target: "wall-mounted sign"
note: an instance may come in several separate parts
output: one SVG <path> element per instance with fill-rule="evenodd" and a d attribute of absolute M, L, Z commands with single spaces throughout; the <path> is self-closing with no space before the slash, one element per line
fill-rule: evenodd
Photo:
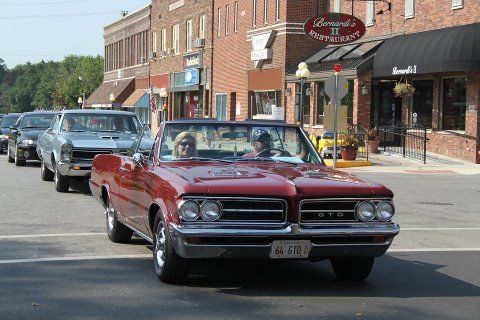
<path fill-rule="evenodd" d="M 270 49 L 276 34 L 276 30 L 272 30 L 272 31 L 265 33 L 253 35 L 251 36 L 252 45 L 251 60 L 255 62 L 255 68 L 261 68 L 264 60 L 271 59 L 273 55 L 272 49 Z"/>
<path fill-rule="evenodd" d="M 354 16 L 341 13 L 330 13 L 311 18 L 304 23 L 304 31 L 306 35 L 315 40 L 328 44 L 343 44 L 355 41 L 361 38 L 365 33 L 366 29 L 364 24 L 361 20 Z"/>
<path fill-rule="evenodd" d="M 408 67 L 404 68 L 401 69 L 396 66 L 392 68 L 392 75 L 396 75 L 415 74 L 417 73 L 417 65 L 412 65 L 414 66 L 409 65 Z"/>
<path fill-rule="evenodd" d="M 202 68 L 202 53 L 200 52 L 196 52 L 198 53 L 194 53 L 186 55 L 183 58 L 184 69 L 195 68 Z"/>
<path fill-rule="evenodd" d="M 198 83 L 198 69 L 186 69 L 185 72 L 185 84 L 186 86 L 199 84 Z"/>

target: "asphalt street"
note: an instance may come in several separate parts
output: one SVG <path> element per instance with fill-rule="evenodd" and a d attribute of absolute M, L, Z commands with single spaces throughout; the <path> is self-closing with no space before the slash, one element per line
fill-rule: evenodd
<path fill-rule="evenodd" d="M 57 194 L 52 183 L 41 181 L 39 164 L 32 164 L 19 168 L 7 163 L 6 155 L 0 155 L 0 319 L 243 319 L 247 318 L 276 319 L 478 319 L 480 312 L 480 214 L 480 175 L 440 174 L 413 174 L 397 172 L 357 172 L 360 177 L 384 183 L 394 191 L 398 222 L 402 229 L 388 253 L 377 260 L 373 272 L 364 283 L 351 283 L 337 280 L 328 262 L 214 261 L 196 263 L 186 285 L 169 285 L 159 282 L 152 271 L 151 246 L 141 239 L 134 239 L 130 245 L 112 244 L 106 236 L 102 208 L 89 193 L 87 185 L 78 182 L 68 194 Z"/>

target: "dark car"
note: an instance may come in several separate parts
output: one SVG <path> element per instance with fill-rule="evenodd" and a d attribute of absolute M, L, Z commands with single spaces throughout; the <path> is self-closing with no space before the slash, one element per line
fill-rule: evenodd
<path fill-rule="evenodd" d="M 16 114 L 10 114 L 4 115 L 0 121 L 0 153 L 6 152 L 7 150 L 9 133 L 11 132 L 10 126 L 15 124 L 20 116 L 22 114 L 18 113 L 14 113 Z"/>
<path fill-rule="evenodd" d="M 153 244 L 153 264 L 156 275 L 164 282 L 183 281 L 188 275 L 191 262 L 197 259 L 301 259 L 313 261 L 330 260 L 334 271 L 341 279 L 362 280 L 370 274 L 375 258 L 384 254 L 399 231 L 399 226 L 392 221 L 395 212 L 392 191 L 380 184 L 360 179 L 350 174 L 328 169 L 301 127 L 282 123 L 249 121 L 241 122 L 186 120 L 164 122 L 159 131 L 153 149 L 145 150 L 141 147 L 131 154 L 99 154 L 93 161 L 90 185 L 93 194 L 104 207 L 108 237 L 114 242 L 128 242 L 134 232 Z M 205 132 L 217 132 L 208 142 Z"/>
<path fill-rule="evenodd" d="M 8 162 L 12 163 L 14 162 L 16 166 L 21 166 L 25 165 L 27 160 L 40 160 L 36 151 L 38 138 L 51 124 L 54 118 L 55 114 L 54 112 L 47 112 L 44 111 L 40 112 L 30 112 L 22 114 L 19 118 L 16 124 L 10 126 L 11 131 L 9 135 L 7 151 Z"/>

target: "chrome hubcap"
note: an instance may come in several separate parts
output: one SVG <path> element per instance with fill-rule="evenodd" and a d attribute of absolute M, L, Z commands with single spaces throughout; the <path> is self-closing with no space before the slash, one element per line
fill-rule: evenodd
<path fill-rule="evenodd" d="M 160 223 L 157 228 L 156 239 L 156 247 L 155 245 L 156 253 L 156 257 L 157 263 L 159 267 L 163 267 L 164 263 L 165 243 L 165 230 L 163 224 L 164 223 Z"/>

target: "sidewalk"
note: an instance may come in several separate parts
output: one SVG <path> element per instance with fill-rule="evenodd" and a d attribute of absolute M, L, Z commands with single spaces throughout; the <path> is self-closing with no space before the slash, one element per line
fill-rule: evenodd
<path fill-rule="evenodd" d="M 469 175 L 474 174 L 480 174 L 480 164 L 475 164 L 435 154 L 428 153 L 426 165 L 417 160 L 413 160 L 408 158 L 404 158 L 400 155 L 387 153 L 381 153 L 377 154 L 369 154 L 369 159 L 372 164 L 372 166 L 345 168 L 339 169 L 350 172 L 390 172 L 416 174 L 465 174 Z M 430 159 L 437 159 L 435 161 Z"/>

